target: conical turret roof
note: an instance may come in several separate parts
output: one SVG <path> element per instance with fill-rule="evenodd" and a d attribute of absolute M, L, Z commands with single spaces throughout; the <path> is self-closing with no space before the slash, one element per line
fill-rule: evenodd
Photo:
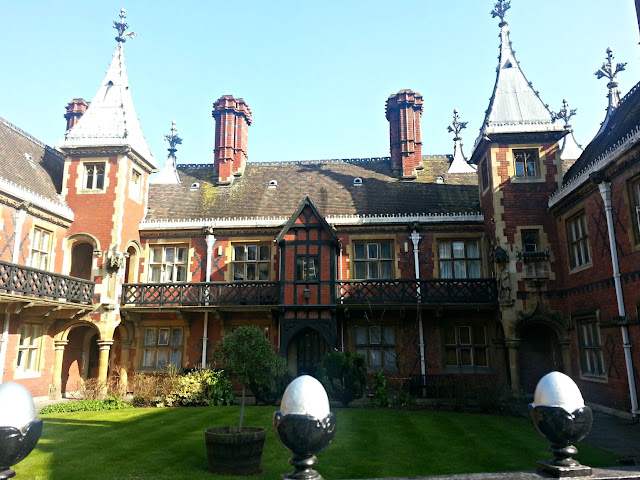
<path fill-rule="evenodd" d="M 123 44 L 125 40 L 123 33 L 127 26 L 124 22 L 124 8 L 121 13 L 121 23 L 113 22 L 120 34 L 116 39 L 118 43 L 110 65 L 100 86 L 89 107 L 76 125 L 71 129 L 67 133 L 61 147 L 86 147 L 129 146 L 154 172 L 157 168 L 157 164 L 145 140 L 134 106 L 129 86 L 129 82 L 125 65 Z M 133 36 L 136 34 L 130 33 L 126 36 Z"/>

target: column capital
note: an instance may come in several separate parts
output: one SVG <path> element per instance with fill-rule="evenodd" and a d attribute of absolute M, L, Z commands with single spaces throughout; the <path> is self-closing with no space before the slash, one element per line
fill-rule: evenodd
<path fill-rule="evenodd" d="M 519 348 L 521 344 L 521 339 L 505 339 L 505 344 L 507 348 L 514 349 L 519 349 Z"/>
<path fill-rule="evenodd" d="M 65 346 L 68 344 L 68 340 L 54 340 L 54 347 L 56 350 L 61 349 L 59 350 L 64 350 Z"/>
<path fill-rule="evenodd" d="M 109 350 L 112 345 L 113 345 L 114 341 L 112 340 L 99 340 L 96 342 L 100 350 Z"/>

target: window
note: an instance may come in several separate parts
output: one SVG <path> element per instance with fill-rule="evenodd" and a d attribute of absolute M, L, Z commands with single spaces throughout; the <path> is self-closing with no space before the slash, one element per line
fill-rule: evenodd
<path fill-rule="evenodd" d="M 521 178 L 539 177 L 538 166 L 538 151 L 535 149 L 528 149 L 524 150 L 513 150 L 513 154 L 515 167 L 515 176 Z"/>
<path fill-rule="evenodd" d="M 535 253 L 538 251 L 539 237 L 539 230 L 522 230 L 522 245 L 524 253 Z"/>
<path fill-rule="evenodd" d="M 604 364 L 604 360 L 602 348 L 602 343 L 599 325 L 596 319 L 591 319 L 579 323 L 580 352 L 581 370 L 582 375 L 596 377 L 605 377 Z"/>
<path fill-rule="evenodd" d="M 393 276 L 393 242 L 360 242 L 354 243 L 354 279 L 391 279 Z"/>
<path fill-rule="evenodd" d="M 395 331 L 394 327 L 388 326 L 370 326 L 362 327 L 358 326 L 356 329 L 356 352 L 365 357 L 368 368 L 372 370 L 378 370 L 397 371 L 396 347 Z"/>
<path fill-rule="evenodd" d="M 20 336 L 18 345 L 17 370 L 23 373 L 36 373 L 39 369 L 39 357 L 41 338 L 41 326 L 36 324 L 23 324 L 20 328 Z"/>
<path fill-rule="evenodd" d="M 486 328 L 482 326 L 453 326 L 444 328 L 445 358 L 445 366 L 468 367 L 488 367 L 488 350 Z"/>
<path fill-rule="evenodd" d="M 104 190 L 105 170 L 105 163 L 85 163 L 84 166 L 84 188 L 88 190 Z"/>
<path fill-rule="evenodd" d="M 233 248 L 234 261 L 233 268 L 233 281 L 244 281 L 269 280 L 270 268 L 270 249 L 269 245 L 235 245 Z"/>
<path fill-rule="evenodd" d="M 34 226 L 30 258 L 30 266 L 38 269 L 47 270 L 49 266 L 52 232 Z"/>
<path fill-rule="evenodd" d="M 151 249 L 150 264 L 150 282 L 183 282 L 187 280 L 187 247 L 154 247 Z"/>
<path fill-rule="evenodd" d="M 141 173 L 135 170 L 132 170 L 130 183 L 129 190 L 129 194 L 132 199 L 139 202 L 142 198 L 142 177 Z"/>
<path fill-rule="evenodd" d="M 298 256 L 296 259 L 296 281 L 307 282 L 316 282 L 319 280 L 318 275 L 318 260 L 317 256 Z"/>
<path fill-rule="evenodd" d="M 482 164 L 481 167 L 481 172 L 482 190 L 485 191 L 489 186 L 488 164 L 488 159 L 485 159 Z"/>
<path fill-rule="evenodd" d="M 479 250 L 479 240 L 475 239 L 471 240 L 441 240 L 438 244 L 438 249 L 440 272 L 440 278 L 448 279 L 453 278 L 480 278 L 481 274 Z"/>
<path fill-rule="evenodd" d="M 148 368 L 164 368 L 168 365 L 175 367 L 182 367 L 182 361 L 183 329 L 179 328 L 165 327 L 157 328 L 145 328 L 144 333 L 143 358 L 143 362 L 142 366 Z"/>
<path fill-rule="evenodd" d="M 590 252 L 588 238 L 586 219 L 586 215 L 583 212 L 569 219 L 566 224 L 569 252 L 570 268 L 574 269 L 590 262 Z"/>

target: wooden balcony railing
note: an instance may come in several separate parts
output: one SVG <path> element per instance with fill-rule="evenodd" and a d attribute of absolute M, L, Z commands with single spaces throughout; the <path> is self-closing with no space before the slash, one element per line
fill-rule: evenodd
<path fill-rule="evenodd" d="M 337 283 L 337 294 L 338 302 L 342 304 L 397 303 L 441 303 L 445 304 L 458 303 L 480 303 L 489 304 L 497 302 L 497 286 L 495 278 L 487 279 L 436 279 L 414 280 L 356 280 Z"/>
<path fill-rule="evenodd" d="M 221 282 L 199 283 L 162 283 L 124 284 L 121 300 L 121 305 L 166 307 L 173 306 L 207 306 L 274 305 L 278 303 L 280 282 Z"/>
<path fill-rule="evenodd" d="M 15 264 L 8 262 L 0 261 L 0 290 L 8 293 L 43 298 L 47 298 L 82 304 L 92 304 L 95 286 L 95 282 L 83 279 L 51 273 L 47 271 Z"/>

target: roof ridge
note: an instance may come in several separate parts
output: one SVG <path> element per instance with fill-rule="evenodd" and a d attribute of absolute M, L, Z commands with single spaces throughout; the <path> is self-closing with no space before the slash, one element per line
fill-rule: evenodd
<path fill-rule="evenodd" d="M 53 148 L 47 145 L 11 122 L 0 116 L 0 120 L 4 125 L 33 143 L 45 149 L 46 152 L 52 154 L 64 162 L 64 156 L 59 152 Z"/>

